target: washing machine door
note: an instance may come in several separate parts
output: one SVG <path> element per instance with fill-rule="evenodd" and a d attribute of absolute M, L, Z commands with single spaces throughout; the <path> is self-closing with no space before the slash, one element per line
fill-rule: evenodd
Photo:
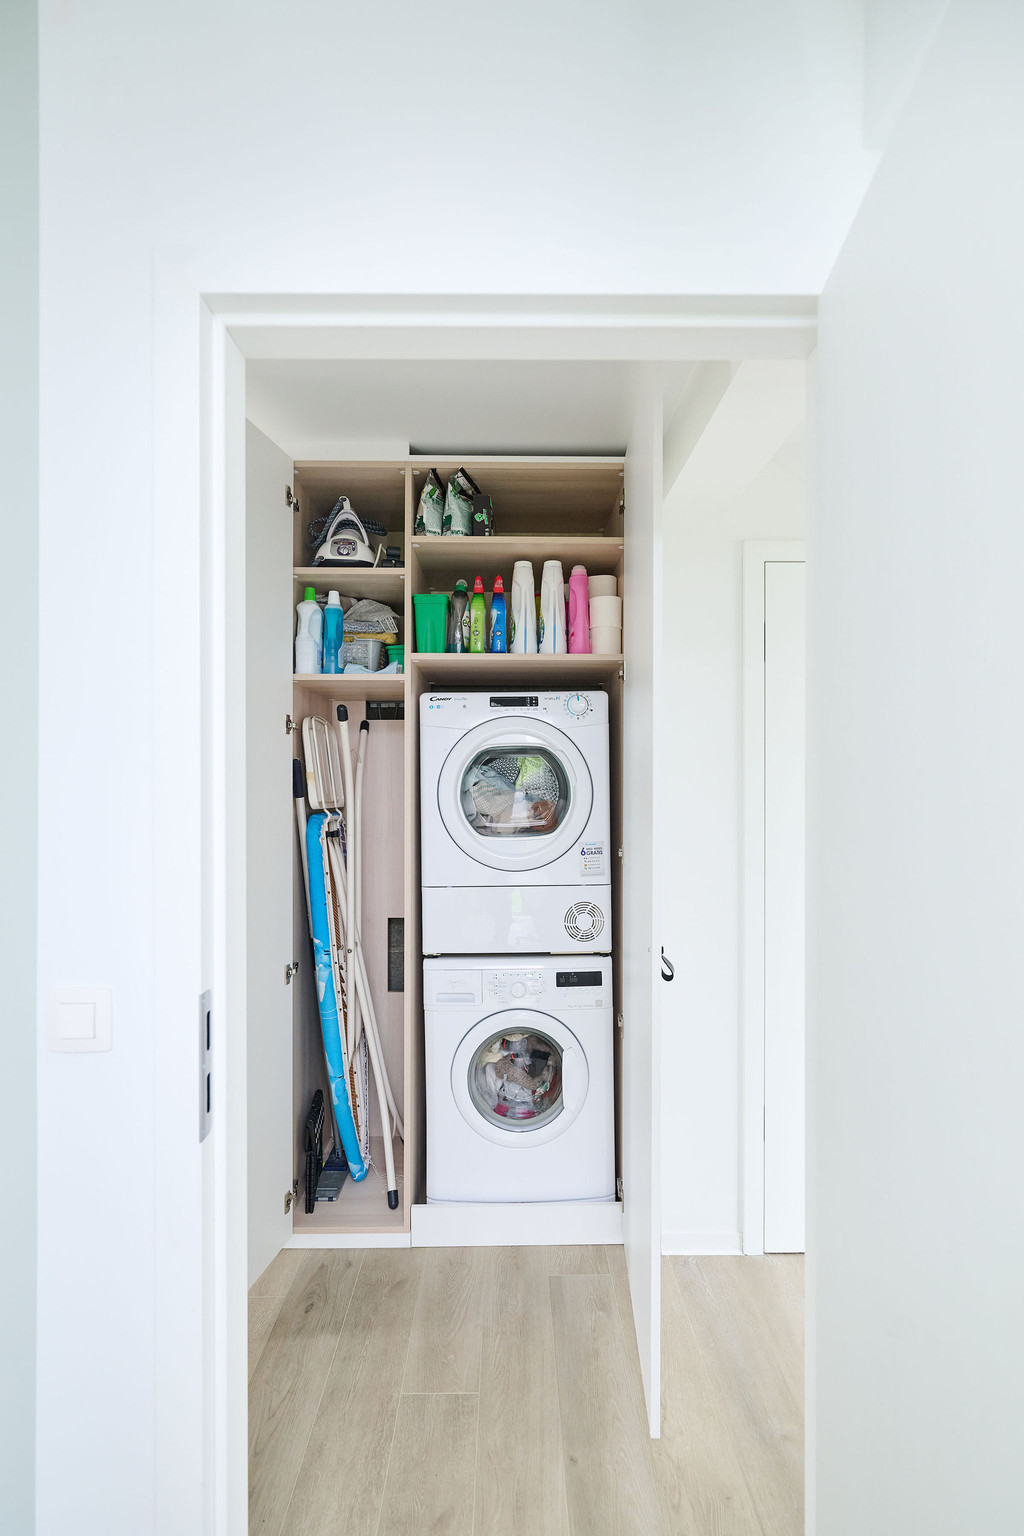
<path fill-rule="evenodd" d="M 593 784 L 586 761 L 573 740 L 542 719 L 504 716 L 481 724 L 462 735 L 445 760 L 438 781 L 438 806 L 443 825 L 459 848 L 488 869 L 527 872 L 545 867 L 569 851 L 583 837 L 593 809 Z"/>
<path fill-rule="evenodd" d="M 570 1128 L 584 1106 L 590 1084 L 585 1052 L 572 1031 L 560 1020 L 533 1009 L 515 1009 L 498 1012 L 478 1022 L 464 1037 L 454 1055 L 451 1074 L 452 1093 L 459 1110 L 470 1127 L 485 1140 L 510 1148 L 537 1146 L 554 1140 Z"/>

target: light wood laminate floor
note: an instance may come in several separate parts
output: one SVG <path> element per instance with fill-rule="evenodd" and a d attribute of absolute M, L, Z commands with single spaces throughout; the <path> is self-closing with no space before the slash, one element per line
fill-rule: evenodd
<path fill-rule="evenodd" d="M 657 1442 L 648 1436 L 621 1248 L 499 1248 L 495 1249 L 285 1250 L 250 1292 L 250 1536 L 767 1536 L 799 1536 L 803 1529 L 803 1263 L 799 1257 L 665 1259 L 663 1279 L 663 1433 Z"/>

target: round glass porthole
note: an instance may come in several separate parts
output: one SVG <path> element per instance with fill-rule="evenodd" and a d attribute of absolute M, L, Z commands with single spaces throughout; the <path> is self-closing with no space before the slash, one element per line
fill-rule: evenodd
<path fill-rule="evenodd" d="M 475 1050 L 468 1067 L 468 1089 L 471 1103 L 484 1120 L 507 1131 L 531 1131 L 547 1125 L 563 1112 L 562 1050 L 549 1036 L 539 1031 L 511 1031 L 490 1036 Z"/>

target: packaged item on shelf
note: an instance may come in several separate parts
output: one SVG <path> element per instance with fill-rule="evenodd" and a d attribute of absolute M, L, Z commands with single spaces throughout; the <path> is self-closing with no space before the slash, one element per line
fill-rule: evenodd
<path fill-rule="evenodd" d="M 486 605 L 482 577 L 478 575 L 474 581 L 474 590 L 470 605 L 470 638 L 469 649 L 470 653 L 479 654 L 486 652 Z"/>
<path fill-rule="evenodd" d="M 617 582 L 615 577 L 611 575 L 589 575 L 589 594 L 591 600 L 599 596 L 617 596 Z"/>
<path fill-rule="evenodd" d="M 566 654 L 564 580 L 561 562 L 554 560 L 544 562 L 541 590 L 541 623 L 538 638 L 538 651 L 547 654 Z"/>
<path fill-rule="evenodd" d="M 373 599 L 360 599 L 347 605 L 345 616 L 345 630 L 351 637 L 376 636 L 386 639 L 389 635 L 397 636 L 399 627 L 398 616 L 389 606 Z"/>
<path fill-rule="evenodd" d="M 516 654 L 534 654 L 537 650 L 537 608 L 535 595 L 533 567 L 531 561 L 521 560 L 514 564 L 511 597 L 511 611 L 508 622 L 509 642 L 509 652 Z"/>
<path fill-rule="evenodd" d="M 414 533 L 439 536 L 443 533 L 445 493 L 436 471 L 432 468 L 428 473 L 419 497 L 414 527 Z"/>
<path fill-rule="evenodd" d="M 587 570 L 581 565 L 575 565 L 572 570 L 569 583 L 569 609 L 568 652 L 579 654 L 589 653 L 591 649 L 590 634 L 589 595 Z"/>
<path fill-rule="evenodd" d="M 295 673 L 302 675 L 312 675 L 320 673 L 322 664 L 323 613 L 315 597 L 315 589 L 311 586 L 305 586 L 303 599 L 297 606 L 298 619 L 295 643 Z"/>
<path fill-rule="evenodd" d="M 462 654 L 469 651 L 470 628 L 469 609 L 470 600 L 467 583 L 461 579 L 456 584 L 450 600 L 446 641 L 446 650 L 450 653 Z"/>
<path fill-rule="evenodd" d="M 344 615 L 338 591 L 330 589 L 323 617 L 323 642 L 322 673 L 331 674 L 340 672 L 343 666 L 342 653 L 344 637 Z"/>
<path fill-rule="evenodd" d="M 493 508 L 491 497 L 485 493 L 476 492 L 473 499 L 473 516 L 472 533 L 476 536 L 490 536 L 494 533 Z"/>
<path fill-rule="evenodd" d="M 413 594 L 415 629 L 415 647 L 417 652 L 443 652 L 445 648 L 446 628 L 449 599 L 446 593 Z"/>
<path fill-rule="evenodd" d="M 488 649 L 492 654 L 507 654 L 506 613 L 506 606 L 502 576 L 496 575 L 494 582 L 490 612 Z"/>
<path fill-rule="evenodd" d="M 443 522 L 443 532 L 445 536 L 471 536 L 473 531 L 474 497 L 480 494 L 478 486 L 461 466 L 449 479 L 445 495 Z"/>

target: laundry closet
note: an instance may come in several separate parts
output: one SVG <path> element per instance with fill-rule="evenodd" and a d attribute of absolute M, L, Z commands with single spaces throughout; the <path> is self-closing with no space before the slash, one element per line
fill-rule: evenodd
<path fill-rule="evenodd" d="M 641 1274 L 654 1264 L 656 1251 L 654 1094 L 656 957 L 651 929 L 654 879 L 653 792 L 655 638 L 658 630 L 657 527 L 661 405 L 642 422 L 625 455 L 429 453 L 392 458 L 294 461 L 251 424 L 247 424 L 245 517 L 247 961 L 248 1213 L 250 1278 L 255 1278 L 281 1247 L 530 1242 L 625 1242 L 630 1251 L 629 1216 Z M 421 700 L 458 698 L 479 693 L 497 707 L 552 699 L 557 710 L 572 696 L 608 701 L 607 864 L 610 942 L 596 938 L 586 902 L 570 902 L 564 943 L 546 945 L 544 985 L 603 987 L 610 1040 L 608 1195 L 593 1199 L 428 1202 L 424 981 L 421 870 Z M 325 1153 L 331 1141 L 330 1094 L 293 790 L 296 762 L 304 762 L 302 722 L 318 716 L 337 735 L 339 706 L 347 713 L 349 740 L 365 735 L 361 818 L 361 944 L 384 1064 L 405 1132 L 393 1142 L 397 1203 L 388 1201 L 382 1118 L 374 1092 L 369 1093 L 370 1173 L 361 1180 L 343 1176 L 334 1199 L 306 1200 L 308 1117 L 318 1091 L 323 1095 Z M 612 580 L 622 600 L 622 650 L 595 654 L 460 654 L 418 650 L 414 598 L 481 578 L 488 595 L 500 575 L 508 593 L 516 561 L 531 561 L 538 585 L 548 560 L 561 561 L 567 583 L 573 566 Z M 394 611 L 404 670 L 295 675 L 295 609 L 311 586 L 321 603 L 332 589 L 345 600 L 373 599 Z M 487 537 L 430 536 L 416 530 L 418 499 L 431 469 L 443 484 L 461 467 L 491 500 L 495 530 Z M 369 537 L 399 563 L 358 567 L 313 565 L 310 532 L 342 498 L 384 533 Z"/>

